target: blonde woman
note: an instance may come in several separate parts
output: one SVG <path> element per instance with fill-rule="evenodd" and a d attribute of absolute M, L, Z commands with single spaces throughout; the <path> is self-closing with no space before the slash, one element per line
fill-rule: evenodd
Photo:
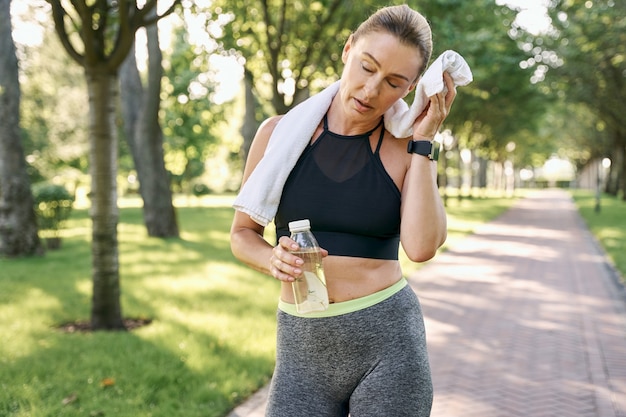
<path fill-rule="evenodd" d="M 278 310 L 277 358 L 266 415 L 270 417 L 332 417 L 429 416 L 432 402 L 432 387 L 422 315 L 418 299 L 403 276 L 397 256 L 400 242 L 411 260 L 421 262 L 433 257 L 446 238 L 446 216 L 436 183 L 437 171 L 434 155 L 426 151 L 450 109 L 456 93 L 452 79 L 444 73 L 447 92 L 433 95 L 427 107 L 414 121 L 412 137 L 396 138 L 384 127 L 383 116 L 392 105 L 412 91 L 431 58 L 432 40 L 430 27 L 422 15 L 405 5 L 382 8 L 368 18 L 349 38 L 342 51 L 344 69 L 335 95 L 283 186 L 275 218 L 278 240 L 275 245 L 263 239 L 264 228 L 243 211 L 235 211 L 231 234 L 231 246 L 236 258 L 282 282 Z M 312 230 L 324 251 L 324 267 L 330 301 L 328 311 L 308 316 L 296 313 L 291 284 L 300 273 L 301 260 L 290 252 L 298 247 L 289 237 L 288 222 L 310 218 Z M 244 174 L 245 184 L 263 157 L 271 135 L 283 115 L 265 120 L 252 143 Z"/>

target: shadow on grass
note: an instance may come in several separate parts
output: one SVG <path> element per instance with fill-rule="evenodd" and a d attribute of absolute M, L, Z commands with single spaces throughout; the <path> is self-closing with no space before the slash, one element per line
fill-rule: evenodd
<path fill-rule="evenodd" d="M 169 416 L 222 416 L 269 380 L 274 361 L 276 283 L 238 263 L 230 253 L 229 232 L 232 209 L 223 207 L 177 209 L 182 232 L 180 239 L 147 238 L 140 209 L 122 208 L 119 226 L 121 299 L 123 316 L 151 320 L 151 324 L 128 332 L 84 332 L 64 333 L 56 328 L 59 324 L 88 320 L 91 304 L 91 269 L 90 222 L 85 211 L 77 210 L 68 224 L 62 248 L 37 259 L 0 260 L 0 411 L 2 416 Z"/>
<path fill-rule="evenodd" d="M 221 342 L 217 336 L 194 332 L 193 343 L 198 346 L 211 346 L 211 357 L 204 358 L 205 364 L 187 363 L 198 361 L 184 350 L 190 339 L 170 340 L 178 345 L 172 347 L 168 340 L 151 340 L 144 338 L 140 330 L 136 332 L 106 332 L 39 335 L 45 338 L 45 346 L 41 346 L 29 355 L 2 364 L 0 414 L 6 416 L 21 415 L 44 416 L 163 416 L 222 416 L 237 403 L 267 381 L 261 377 L 249 378 L 254 369 L 271 370 L 272 362 L 266 357 L 234 349 Z M 181 326 L 176 333 L 180 334 L 191 333 L 191 329 Z"/>

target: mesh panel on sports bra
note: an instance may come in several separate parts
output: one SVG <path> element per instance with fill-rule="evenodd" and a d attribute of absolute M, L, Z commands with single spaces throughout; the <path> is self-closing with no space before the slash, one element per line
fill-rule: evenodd
<path fill-rule="evenodd" d="M 353 138 L 337 135 L 330 132 L 325 134 L 330 137 L 319 138 L 319 143 L 314 144 L 315 148 L 313 152 L 313 156 L 318 166 L 328 179 L 338 182 L 343 182 L 349 179 L 359 172 L 369 161 L 371 153 L 371 149 L 369 141 L 361 140 L 353 140 Z"/>
<path fill-rule="evenodd" d="M 311 222 L 313 232 L 322 247 L 328 250 L 331 255 L 351 256 L 384 259 L 397 259 L 399 242 L 400 204 L 400 192 L 384 168 L 378 153 L 384 134 L 383 129 L 374 152 L 368 136 L 381 125 L 364 134 L 351 136 L 338 135 L 329 131 L 325 120 L 324 131 L 316 141 L 305 150 L 287 180 L 275 220 L 278 238 L 289 234 L 288 225 L 290 221 L 308 218 Z"/>

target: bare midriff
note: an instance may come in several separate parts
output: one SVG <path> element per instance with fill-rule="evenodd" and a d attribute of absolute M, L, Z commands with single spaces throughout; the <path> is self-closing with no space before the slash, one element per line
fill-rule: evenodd
<path fill-rule="evenodd" d="M 400 265 L 397 260 L 386 260 L 339 256 L 327 256 L 323 262 L 325 276 L 329 295 L 330 303 L 344 302 L 366 296 L 388 288 L 400 280 L 402 276 Z M 281 289 L 281 299 L 288 303 L 294 303 L 294 298 L 291 283 L 283 282 Z"/>

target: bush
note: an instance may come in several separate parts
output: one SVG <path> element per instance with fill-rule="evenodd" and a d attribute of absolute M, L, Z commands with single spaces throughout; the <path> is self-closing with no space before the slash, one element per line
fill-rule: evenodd
<path fill-rule="evenodd" d="M 39 230 L 45 230 L 52 231 L 55 236 L 63 221 L 68 219 L 71 213 L 74 199 L 67 189 L 60 185 L 45 183 L 40 183 L 33 186 L 34 207 L 38 222 Z"/>
<path fill-rule="evenodd" d="M 193 185 L 192 190 L 193 195 L 197 197 L 203 196 L 211 194 L 211 189 L 206 185 L 201 183 L 197 183 Z"/>

